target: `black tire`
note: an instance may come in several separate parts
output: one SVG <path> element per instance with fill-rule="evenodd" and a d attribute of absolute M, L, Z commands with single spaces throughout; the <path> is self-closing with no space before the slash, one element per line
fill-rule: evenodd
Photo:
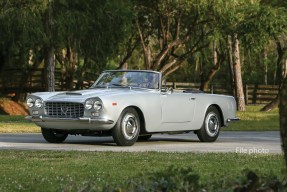
<path fill-rule="evenodd" d="M 115 126 L 112 130 L 112 134 L 113 138 L 117 145 L 122 146 L 131 146 L 138 140 L 140 129 L 140 122 L 139 117 L 137 111 L 133 108 L 129 107 L 124 110 L 123 111 L 118 120 Z"/>
<path fill-rule="evenodd" d="M 212 106 L 211 106 L 207 109 L 202 127 L 198 130 L 196 132 L 198 137 L 201 142 L 215 142 L 218 137 L 220 131 L 221 125 L 221 120 L 220 115 L 216 107 Z"/>
<path fill-rule="evenodd" d="M 57 132 L 57 131 L 53 129 L 41 128 L 41 131 L 44 138 L 47 142 L 52 143 L 62 143 L 67 138 L 68 134 Z"/>
<path fill-rule="evenodd" d="M 143 135 L 138 137 L 138 141 L 147 141 L 153 136 L 151 135 Z"/>

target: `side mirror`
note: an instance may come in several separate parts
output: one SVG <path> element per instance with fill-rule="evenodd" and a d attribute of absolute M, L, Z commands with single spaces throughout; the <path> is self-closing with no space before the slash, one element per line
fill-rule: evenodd
<path fill-rule="evenodd" d="M 170 87 L 166 89 L 166 94 L 172 94 L 173 93 L 173 89 L 174 88 Z"/>
<path fill-rule="evenodd" d="M 165 77 L 162 81 L 162 89 L 165 90 L 166 90 L 166 86 L 167 88 L 166 83 L 166 79 Z"/>
<path fill-rule="evenodd" d="M 166 79 L 165 77 L 162 81 L 162 86 L 161 90 L 162 94 L 166 95 L 171 94 L 173 93 L 173 89 L 174 88 L 170 87 L 168 89 Z"/>
<path fill-rule="evenodd" d="M 161 91 L 162 93 L 166 93 L 167 87 L 166 82 L 166 78 L 163 78 L 161 84 Z"/>

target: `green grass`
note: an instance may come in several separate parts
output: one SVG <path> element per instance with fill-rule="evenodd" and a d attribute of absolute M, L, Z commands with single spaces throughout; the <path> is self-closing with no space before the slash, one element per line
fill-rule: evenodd
<path fill-rule="evenodd" d="M 165 170 L 172 165 L 182 167 L 192 167 L 195 173 L 200 174 L 200 182 L 207 185 L 211 180 L 220 182 L 222 179 L 231 180 L 235 180 L 245 169 L 251 169 L 262 175 L 274 175 L 283 179 L 282 169 L 283 170 L 283 155 L 258 155 L 236 154 L 232 153 L 226 154 L 208 154 L 186 153 L 158 153 L 154 152 L 134 153 L 91 152 L 67 152 L 37 151 L 8 151 L 4 150 L 0 152 L 0 191 L 64 191 L 80 191 L 88 186 L 94 188 L 111 185 L 121 185 L 126 182 L 136 178 L 145 178 L 156 172 Z"/>
<path fill-rule="evenodd" d="M 279 113 L 278 108 L 270 112 L 260 112 L 260 109 L 264 106 L 247 106 L 245 112 L 237 112 L 237 116 L 241 119 L 241 121 L 232 123 L 230 123 L 228 127 L 223 129 L 223 130 L 232 131 L 279 131 Z"/>
<path fill-rule="evenodd" d="M 25 117 L 23 116 L 19 116 L 21 115 L 17 116 L 3 115 L 0 115 L 0 122 L 3 123 L 26 123 L 29 121 L 25 120 Z"/>
<path fill-rule="evenodd" d="M 0 133 L 35 133 L 40 132 L 40 128 L 33 123 L 26 120 L 24 116 L 14 116 L 4 115 L 0 115 Z"/>

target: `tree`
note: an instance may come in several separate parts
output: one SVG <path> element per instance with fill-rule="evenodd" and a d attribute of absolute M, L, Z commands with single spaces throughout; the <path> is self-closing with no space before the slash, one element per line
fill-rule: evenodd
<path fill-rule="evenodd" d="M 43 37 L 42 33 L 39 31 L 43 31 L 41 18 L 42 12 L 41 12 L 43 5 L 41 2 L 31 0 L 19 1 L 13 0 L 9 1 L 5 0 L 0 0 L 0 8 L 1 12 L 0 17 L 1 22 L 0 27 L 1 32 L 0 41 L 0 49 L 3 63 L 1 63 L 2 69 L 11 68 L 15 68 L 22 67 L 22 73 L 19 79 L 14 79 L 16 78 L 11 79 L 11 74 L 4 73 L 2 77 L 4 84 L 8 83 L 9 81 L 21 85 L 20 89 L 15 90 L 15 95 L 14 100 L 18 100 L 22 97 L 23 93 L 23 89 L 27 82 L 29 75 L 33 74 L 30 69 L 39 65 L 39 59 L 42 57 L 34 57 L 31 60 L 31 53 L 39 52 L 39 45 Z"/>
<path fill-rule="evenodd" d="M 137 1 L 135 6 L 137 14 L 136 21 L 136 25 L 142 48 L 144 60 L 145 69 L 158 70 L 167 75 L 175 71 L 193 54 L 204 47 L 208 47 L 208 43 L 203 40 L 212 32 L 212 28 L 207 27 L 208 23 L 212 22 L 212 18 L 208 17 L 211 10 L 212 6 L 207 4 L 205 1 L 194 1 L 180 0 L 174 1 L 170 0 L 162 1 L 157 0 L 157 1 L 150 0 L 146 1 Z"/>
<path fill-rule="evenodd" d="M 126 38 L 129 35 L 132 18 L 131 4 L 129 1 L 121 2 L 114 0 L 101 0 L 96 2 L 92 0 L 80 1 L 65 0 L 59 1 L 47 0 L 43 1 L 35 0 L 26 0 L 22 1 L 12 0 L 0 0 L 0 30 L 1 34 L 0 39 L 0 51 L 1 69 L 13 67 L 24 69 L 23 77 L 19 79 L 19 84 L 21 88 L 18 92 L 23 92 L 22 88 L 25 87 L 25 82 L 33 75 L 30 71 L 40 66 L 45 66 L 46 77 L 42 79 L 46 83 L 45 89 L 49 91 L 54 91 L 55 78 L 58 76 L 55 73 L 55 66 L 61 67 L 64 72 L 63 77 L 66 82 L 66 89 L 73 89 L 74 78 L 79 79 L 78 84 L 79 88 L 85 77 L 86 72 L 98 73 L 105 68 L 107 61 L 118 53 L 119 46 Z M 91 79 L 96 77 L 89 77 Z"/>
<path fill-rule="evenodd" d="M 65 78 L 66 89 L 72 89 L 74 80 L 76 77 L 78 81 L 77 88 L 80 88 L 85 76 L 89 72 L 98 73 L 104 69 L 108 60 L 118 54 L 119 46 L 122 42 L 126 40 L 130 33 L 131 24 L 132 18 L 131 5 L 129 1 L 121 2 L 114 0 L 107 1 L 105 0 L 96 1 L 91 0 L 81 1 L 76 1 L 66 0 L 64 1 L 55 1 L 55 7 L 57 7 L 55 14 L 57 21 L 56 27 L 59 34 L 57 38 L 60 40 L 61 44 L 58 44 L 56 56 L 57 60 L 61 65 Z"/>
<path fill-rule="evenodd" d="M 278 39 L 277 40 L 276 44 L 277 50 L 277 56 L 278 54 L 277 61 L 277 73 L 276 78 L 277 76 L 278 93 L 276 97 L 270 102 L 261 109 L 261 111 L 263 111 L 267 112 L 272 110 L 277 107 L 278 107 L 280 100 L 280 93 L 283 87 L 283 81 L 285 77 L 286 79 L 287 73 L 286 69 L 287 61 L 287 46 Z M 281 39 L 283 39 L 282 36 Z"/>
<path fill-rule="evenodd" d="M 231 84 L 235 83 L 234 84 L 235 93 L 235 97 L 237 102 L 237 109 L 240 111 L 245 111 L 245 101 L 243 89 L 242 75 L 241 69 L 240 40 L 248 31 L 248 30 L 241 33 L 240 29 L 242 22 L 243 24 L 246 20 L 249 7 L 258 6 L 257 1 L 253 1 L 249 0 L 242 1 L 232 0 L 234 1 L 222 2 L 220 0 L 221 9 L 218 10 L 222 13 L 218 13 L 219 18 L 217 19 L 220 23 L 221 33 L 223 33 L 225 37 L 228 50 L 228 58 L 230 69 L 230 75 L 232 78 Z"/>
<path fill-rule="evenodd" d="M 277 66 L 276 78 L 276 82 L 279 88 L 278 89 L 278 95 L 270 102 L 261 109 L 261 111 L 265 111 L 267 112 L 277 107 L 279 103 L 280 97 L 281 88 L 283 87 L 283 80 L 286 76 L 287 75 L 286 71 L 283 70 L 285 67 L 287 59 L 287 52 L 286 23 L 287 16 L 286 12 L 286 8 L 280 7 L 281 8 L 276 8 L 269 6 L 264 5 L 266 6 L 263 6 L 261 15 L 268 15 L 265 17 L 261 17 L 262 20 L 263 18 L 266 25 L 265 24 L 264 32 L 268 34 L 269 36 L 274 42 L 276 44 L 277 58 L 276 66 Z"/>
<path fill-rule="evenodd" d="M 237 109 L 240 111 L 245 111 L 245 99 L 243 90 L 243 86 L 241 70 L 240 51 L 239 46 L 239 42 L 238 35 L 239 34 L 235 33 L 233 39 L 234 37 L 234 43 L 233 54 L 234 58 L 233 69 L 234 81 L 235 89 L 237 104 Z"/>
<path fill-rule="evenodd" d="M 241 29 L 245 22 L 248 22 L 250 15 L 254 16 L 257 12 L 259 6 L 258 1 L 253 1 L 249 0 L 241 1 L 234 0 L 232 1 L 218 1 L 212 5 L 214 11 L 213 15 L 212 15 L 217 22 L 216 24 L 210 23 L 214 25 L 208 26 L 214 29 L 214 32 L 211 37 L 219 42 L 220 42 L 221 54 L 218 54 L 218 51 L 213 51 L 213 62 L 214 64 L 205 78 L 201 85 L 201 89 L 204 90 L 208 85 L 208 84 L 215 75 L 224 61 L 228 55 L 228 59 L 230 74 L 230 83 L 235 90 L 235 97 L 237 101 L 237 107 L 239 111 L 245 111 L 245 101 L 244 96 L 242 76 L 240 47 L 240 42 L 245 38 L 246 34 L 251 35 L 255 32 L 247 28 Z"/>
<path fill-rule="evenodd" d="M 213 65 L 211 69 L 210 69 L 208 73 L 202 82 L 200 88 L 200 90 L 205 91 L 207 91 L 208 87 L 208 86 L 210 82 L 214 77 L 219 70 L 225 60 L 225 56 L 226 54 L 224 48 L 222 48 L 222 42 L 218 42 L 220 43 L 220 46 L 216 45 L 219 44 L 214 40 L 212 44 L 212 61 Z"/>
<path fill-rule="evenodd" d="M 44 60 L 46 76 L 46 85 L 45 87 L 47 92 L 54 92 L 55 90 L 55 49 L 54 47 L 56 42 L 55 42 L 53 33 L 54 31 L 54 27 L 53 23 L 55 22 L 53 14 L 54 15 L 53 11 L 54 9 L 52 4 L 54 0 L 47 0 L 46 3 L 47 3 L 46 8 L 44 11 L 44 33 L 46 38 L 46 42 L 44 44 L 44 49 L 43 47 L 44 55 Z"/>
<path fill-rule="evenodd" d="M 286 78 L 282 81 L 284 82 L 280 93 L 280 103 L 279 107 L 280 121 L 280 132 L 282 147 L 282 149 L 284 153 L 285 165 L 287 169 L 287 98 L 287 78 Z"/>
<path fill-rule="evenodd" d="M 229 51 L 229 63 L 231 71 L 231 75 L 234 79 L 233 80 L 235 87 L 235 92 L 237 103 L 238 110 L 243 111 L 245 110 L 245 105 L 241 70 L 240 51 L 240 42 L 246 53 L 250 50 L 261 50 L 256 52 L 254 51 L 250 51 L 254 53 L 252 54 L 260 53 L 264 50 L 265 46 L 269 43 L 270 37 L 274 37 L 277 36 L 279 31 L 282 31 L 281 27 L 286 20 L 285 15 L 280 9 L 275 9 L 271 7 L 267 6 L 262 6 L 259 1 L 253 1 L 249 0 L 243 1 L 237 1 L 235 0 L 230 3 L 236 5 L 237 9 L 230 9 L 225 16 L 223 20 L 223 28 L 226 29 L 227 38 L 227 43 Z"/>

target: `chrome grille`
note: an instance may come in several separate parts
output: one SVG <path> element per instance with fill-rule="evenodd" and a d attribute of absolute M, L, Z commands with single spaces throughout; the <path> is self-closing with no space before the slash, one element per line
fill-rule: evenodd
<path fill-rule="evenodd" d="M 84 105 L 80 103 L 66 102 L 48 102 L 46 103 L 45 104 L 45 112 L 48 117 L 59 118 L 74 118 L 83 117 L 84 113 Z"/>

